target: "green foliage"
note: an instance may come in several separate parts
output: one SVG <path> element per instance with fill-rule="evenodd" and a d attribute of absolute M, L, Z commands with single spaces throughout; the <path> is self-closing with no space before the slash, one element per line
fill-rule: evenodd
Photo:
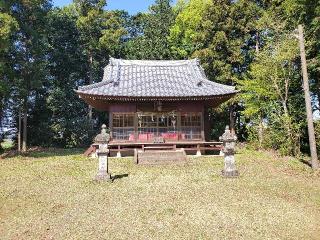
<path fill-rule="evenodd" d="M 297 42 L 291 38 L 287 38 L 285 34 L 280 42 L 269 42 L 262 51 L 257 56 L 255 60 L 251 65 L 247 78 L 238 81 L 239 85 L 243 92 L 242 98 L 246 107 L 243 114 L 253 120 L 249 126 L 252 136 L 250 136 L 253 141 L 259 140 L 262 146 L 275 149 L 279 149 L 282 154 L 298 154 L 300 149 L 299 145 L 301 130 L 301 122 L 299 118 L 300 112 L 294 111 L 295 107 L 299 107 L 301 103 L 297 106 L 295 101 L 296 95 L 301 93 L 296 91 L 296 87 L 294 81 L 299 81 L 296 63 L 298 56 L 298 49 Z"/>
<path fill-rule="evenodd" d="M 307 135 L 303 94 L 301 86 L 300 62 L 298 54 L 297 42 L 291 35 L 298 24 L 304 24 L 313 108 L 319 111 L 320 87 L 320 1 L 304 0 L 281 0 L 277 1 L 261 0 L 180 0 L 172 7 L 169 0 L 156 0 L 147 13 L 139 13 L 133 16 L 123 11 L 107 11 L 105 0 L 76 0 L 65 8 L 52 8 L 50 0 L 25 1 L 17 0 L 0 1 L 0 126 L 3 121 L 3 114 L 9 114 L 13 127 L 17 127 L 16 119 L 19 108 L 28 113 L 28 126 L 29 144 L 36 145 L 70 147 L 87 145 L 91 142 L 93 131 L 88 119 L 88 109 L 86 104 L 78 98 L 74 91 L 79 86 L 101 80 L 103 68 L 109 61 L 109 56 L 131 59 L 185 59 L 198 57 L 210 80 L 232 85 L 236 85 L 243 93 L 235 99 L 216 109 L 210 110 L 211 138 L 216 139 L 222 132 L 229 119 L 228 109 L 230 104 L 235 104 L 237 132 L 241 139 L 255 143 L 258 148 L 272 148 L 278 150 L 283 154 L 299 154 L 300 144 L 304 150 L 307 146 Z M 94 112 L 93 118 L 97 124 L 105 123 L 107 119 L 104 113 Z"/>
<path fill-rule="evenodd" d="M 48 114 L 48 119 L 43 122 L 47 125 L 40 128 L 47 129 L 46 133 L 50 140 L 47 144 L 55 146 L 66 147 L 85 146 L 90 144 L 92 131 L 87 116 L 87 105 L 78 97 L 74 91 L 78 86 L 84 84 L 87 72 L 85 66 L 87 67 L 86 54 L 82 47 L 81 33 L 77 25 L 78 15 L 73 6 L 60 9 L 56 9 L 50 12 L 48 19 L 48 26 L 49 30 L 48 37 L 50 45 L 50 60 L 49 69 L 53 80 L 50 85 L 50 90 L 47 95 L 45 103 Z"/>
<path fill-rule="evenodd" d="M 306 16 L 313 18 L 312 13 L 305 14 L 309 7 L 316 8 L 316 6 L 309 1 L 304 1 L 286 0 L 288 1 L 271 2 L 264 2 L 262 5 L 262 13 L 255 23 L 259 34 L 259 44 L 254 58 L 249 70 L 244 76 L 237 80 L 237 83 L 243 91 L 241 97 L 244 105 L 243 120 L 247 121 L 248 140 L 256 143 L 257 147 L 262 148 L 271 148 L 279 150 L 283 154 L 291 154 L 298 155 L 302 145 L 302 151 L 306 149 L 307 138 L 306 127 L 305 106 L 301 84 L 300 62 L 299 49 L 297 45 L 297 41 L 293 36 L 293 31 L 299 23 L 305 22 Z M 307 37 L 306 35 L 307 50 L 309 41 L 308 32 L 310 28 L 306 26 Z M 313 102 L 315 107 L 319 105 L 314 100 Z M 312 79 L 311 84 L 316 83 Z"/>
<path fill-rule="evenodd" d="M 1 9 L 0 16 L 0 123 L 3 119 L 1 118 L 4 105 L 5 98 L 7 95 L 9 91 L 9 85 L 8 81 L 7 76 L 10 72 L 10 71 L 7 66 L 8 60 L 7 52 L 9 48 L 12 43 L 11 38 L 15 31 L 17 31 L 19 26 L 17 22 L 8 12 L 4 12 L 6 11 L 5 7 L 0 5 L 0 11 Z"/>
<path fill-rule="evenodd" d="M 50 93 L 47 99 L 47 103 L 48 109 L 52 111 L 52 116 L 48 125 L 49 131 L 52 135 L 51 139 L 53 146 L 67 147 L 86 146 L 91 143 L 93 138 L 92 134 L 93 134 L 91 125 L 89 121 L 86 117 L 86 105 L 74 94 L 72 89 L 67 90 L 57 87 Z"/>
<path fill-rule="evenodd" d="M 170 28 L 170 34 L 169 39 L 172 45 L 172 49 L 177 58 L 187 58 L 196 50 L 198 45 L 197 41 L 200 37 L 201 34 L 199 30 L 204 17 L 204 13 L 208 7 L 212 2 L 208 0 L 190 0 L 188 3 L 180 2 L 181 6 L 178 11 L 179 11 L 177 16 L 175 19 L 174 25 Z"/>
<path fill-rule="evenodd" d="M 256 114 L 263 113 L 271 101 L 279 101 L 277 102 L 285 101 L 287 103 L 291 79 L 295 77 L 296 71 L 295 61 L 298 57 L 298 49 L 297 42 L 292 38 L 283 40 L 279 43 L 270 43 L 256 56 L 256 60 L 252 63 L 247 75 L 247 78 L 238 81 L 240 87 L 245 93 L 241 95 L 247 103 L 244 113 L 249 117 Z"/>
<path fill-rule="evenodd" d="M 2 128 L 4 114 L 10 114 L 11 121 L 15 122 L 18 110 L 23 108 L 23 110 L 26 114 L 30 114 L 31 107 L 33 107 L 38 94 L 37 91 L 41 89 L 45 84 L 47 79 L 47 71 L 46 66 L 47 62 L 46 55 L 47 46 L 45 17 L 51 7 L 50 2 L 46 0 L 40 0 L 36 1 L 2 1 L 0 6 L 2 11 L 1 15 L 2 19 L 1 24 L 1 58 L 0 63 L 1 87 L 7 90 L 5 98 L 0 99 L 0 108 L 5 107 L 4 111 L 0 110 L 0 127 Z M 10 36 L 4 37 L 7 33 Z"/>
<path fill-rule="evenodd" d="M 46 0 L 39 1 L 18 1 L 11 6 L 10 10 L 11 14 L 15 19 L 19 25 L 19 29 L 14 33 L 13 38 L 14 44 L 11 48 L 9 53 L 12 57 L 11 68 L 15 70 L 12 76 L 12 80 L 15 89 L 14 93 L 19 102 L 23 101 L 27 108 L 29 104 L 29 99 L 37 89 L 41 88 L 45 80 L 46 73 L 46 55 L 47 43 L 45 31 L 46 24 L 45 23 L 45 17 L 50 8 L 50 3 Z"/>
<path fill-rule="evenodd" d="M 92 1 L 88 5 L 88 1 L 76 0 L 75 3 L 75 8 L 77 12 L 77 28 L 78 28 L 83 49 L 87 55 L 93 54 L 94 51 L 100 51 L 103 49 L 107 50 L 114 55 L 113 49 L 120 44 L 120 39 L 126 32 L 120 19 L 116 12 L 110 12 L 102 10 L 106 4 L 105 0 L 96 1 Z"/>
<path fill-rule="evenodd" d="M 150 13 L 142 14 L 138 15 L 138 17 L 134 19 L 134 23 L 138 25 L 143 26 L 142 34 L 138 35 L 136 38 L 129 40 L 126 46 L 126 55 L 131 59 L 172 59 L 172 54 L 170 48 L 170 44 L 168 39 L 170 32 L 170 28 L 173 23 L 175 17 L 175 13 L 170 5 L 170 0 L 156 0 L 154 5 L 149 8 Z"/>
<path fill-rule="evenodd" d="M 281 155 L 294 155 L 296 156 L 300 154 L 301 123 L 298 123 L 294 121 L 293 117 L 283 115 L 281 109 L 276 109 L 280 106 L 275 105 L 273 109 L 268 112 L 268 116 L 267 120 L 263 118 L 262 129 L 262 136 L 259 132 L 260 122 L 260 118 L 251 118 L 250 124 L 247 125 L 248 137 L 248 142 L 258 149 L 261 148 L 278 150 Z M 258 139 L 262 137 L 262 140 Z M 290 128 L 287 127 L 290 126 Z"/>
<path fill-rule="evenodd" d="M 170 40 L 178 47 L 172 46 L 178 55 L 183 58 L 190 57 L 196 57 L 200 58 L 202 65 L 210 79 L 223 83 L 232 84 L 245 72 L 252 59 L 253 46 L 255 45 L 256 25 L 257 20 L 262 13 L 261 7 L 254 1 L 216 1 L 194 0 L 189 2 L 177 16 L 175 24 L 171 29 Z"/>
<path fill-rule="evenodd" d="M 0 13 L 0 48 L 2 51 L 6 48 L 8 47 L 9 41 L 12 34 L 12 33 L 18 29 L 18 24 L 16 20 L 9 14 L 5 12 L 4 13 Z"/>

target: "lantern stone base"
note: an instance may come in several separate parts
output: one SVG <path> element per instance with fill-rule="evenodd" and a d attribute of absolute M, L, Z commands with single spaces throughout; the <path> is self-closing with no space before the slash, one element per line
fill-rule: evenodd
<path fill-rule="evenodd" d="M 233 150 L 228 152 L 224 152 L 224 169 L 222 171 L 222 175 L 225 177 L 235 177 L 239 176 L 239 173 L 237 169 L 236 170 L 235 162 L 235 158 Z"/>
<path fill-rule="evenodd" d="M 238 170 L 227 171 L 223 170 L 222 171 L 222 175 L 225 177 L 230 178 L 234 178 L 239 176 L 239 174 Z"/>
<path fill-rule="evenodd" d="M 112 179 L 111 174 L 107 173 L 103 171 L 99 171 L 97 175 L 95 176 L 95 180 L 98 181 L 112 181 Z"/>

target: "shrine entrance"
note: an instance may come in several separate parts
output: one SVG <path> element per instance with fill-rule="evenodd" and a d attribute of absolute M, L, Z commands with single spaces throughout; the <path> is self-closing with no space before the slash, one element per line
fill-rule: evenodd
<path fill-rule="evenodd" d="M 203 121 L 202 112 L 183 112 L 172 111 L 168 112 L 147 112 L 125 113 L 112 113 L 112 120 L 111 131 L 113 140 L 143 142 L 152 142 L 154 138 L 161 137 L 167 141 L 175 141 L 198 140 L 204 140 L 203 135 L 202 137 Z"/>
<path fill-rule="evenodd" d="M 176 140 L 178 139 L 177 128 L 177 115 L 175 112 L 151 113 L 147 113 L 143 112 L 145 113 L 137 113 L 138 125 L 138 131 L 137 131 L 140 137 L 140 140 L 151 140 L 152 137 L 159 137 L 161 136 L 166 138 L 170 138 Z M 147 134 L 148 136 L 144 135 Z"/>

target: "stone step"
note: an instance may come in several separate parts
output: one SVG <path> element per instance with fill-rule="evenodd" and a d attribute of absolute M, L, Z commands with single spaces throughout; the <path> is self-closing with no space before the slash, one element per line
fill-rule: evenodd
<path fill-rule="evenodd" d="M 146 151 L 136 150 L 135 155 L 135 162 L 139 164 L 144 164 L 155 165 L 159 164 L 180 163 L 184 163 L 187 161 L 187 157 L 185 152 L 182 148 L 178 150 L 150 150 Z"/>

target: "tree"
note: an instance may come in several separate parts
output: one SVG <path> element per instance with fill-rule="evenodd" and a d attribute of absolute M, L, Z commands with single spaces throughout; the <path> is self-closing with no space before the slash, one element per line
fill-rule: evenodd
<path fill-rule="evenodd" d="M 300 24 L 305 26 L 306 53 L 308 61 L 308 72 L 310 76 L 311 92 L 313 99 L 317 99 L 313 102 L 313 106 L 314 110 L 320 110 L 319 100 L 320 98 L 320 51 L 319 53 L 320 43 L 319 39 L 320 37 L 320 1 L 304 0 L 287 0 L 283 1 L 279 8 L 281 12 L 282 11 L 287 23 L 287 28 L 295 29 Z"/>
<path fill-rule="evenodd" d="M 305 43 L 303 27 L 304 26 L 300 25 L 298 27 L 298 37 L 300 49 L 301 63 L 302 70 L 303 86 L 305 99 L 306 109 L 307 120 L 308 132 L 310 150 L 311 158 L 311 165 L 314 170 L 318 169 L 319 165 L 317 153 L 315 135 L 314 129 L 313 114 L 311 104 L 311 99 L 309 89 L 309 80 L 307 68 L 307 64 L 305 50 Z"/>
<path fill-rule="evenodd" d="M 299 72 L 297 68 L 298 50 L 296 41 L 287 35 L 283 35 L 281 41 L 273 41 L 268 43 L 263 50 L 257 54 L 257 58 L 251 65 L 250 70 L 246 79 L 239 82 L 244 93 L 242 96 L 244 101 L 245 107 L 244 114 L 252 120 L 249 126 L 253 132 L 251 131 L 253 139 L 255 139 L 256 134 L 262 116 L 267 133 L 263 140 L 258 141 L 265 147 L 271 147 L 275 149 L 279 149 L 283 154 L 290 154 L 297 155 L 300 151 L 300 141 L 302 118 L 300 117 L 304 109 L 299 105 L 300 111 L 296 111 L 297 100 L 302 103 L 301 89 L 299 89 Z"/>
<path fill-rule="evenodd" d="M 75 0 L 74 3 L 78 15 L 77 22 L 77 27 L 80 34 L 81 49 L 82 49 L 87 61 L 86 67 L 87 71 L 85 78 L 87 83 L 91 84 L 97 80 L 101 74 L 101 70 L 109 58 L 109 55 L 117 55 L 117 49 L 120 43 L 121 39 L 126 33 L 125 29 L 122 26 L 122 20 L 118 12 L 106 11 L 103 9 L 106 5 L 106 0 Z M 92 119 L 92 108 L 89 107 L 88 115 L 90 122 Z"/>
<path fill-rule="evenodd" d="M 150 6 L 149 13 L 143 14 L 139 14 L 135 19 L 134 23 L 138 23 L 135 25 L 141 27 L 140 34 L 134 38 L 128 41 L 126 45 L 127 54 L 128 58 L 133 59 L 172 59 L 172 54 L 170 48 L 170 44 L 168 38 L 170 31 L 170 27 L 173 23 L 175 15 L 169 0 L 156 0 L 154 5 Z"/>
<path fill-rule="evenodd" d="M 231 85 L 235 85 L 237 80 L 241 78 L 242 74 L 246 72 L 253 59 L 255 49 L 258 40 L 257 36 L 258 30 L 256 25 L 263 12 L 260 4 L 256 1 L 233 1 L 225 0 L 221 1 L 192 0 L 178 8 L 179 12 L 170 32 L 170 39 L 174 53 L 179 58 L 199 58 L 209 78 L 215 81 Z M 229 117 L 220 110 L 211 112 L 212 117 L 212 126 L 217 126 L 214 121 L 223 119 L 222 125 L 229 124 Z M 240 107 L 236 104 L 236 100 L 232 100 L 229 107 L 232 112 Z M 230 113 L 230 123 L 234 122 L 234 114 Z M 223 131 L 223 125 L 219 131 Z M 224 106 L 224 111 L 228 108 Z M 236 113 L 238 119 L 240 115 Z"/>
<path fill-rule="evenodd" d="M 7 4 L 9 13 L 16 21 L 19 27 L 18 31 L 15 31 L 12 37 L 14 43 L 10 47 L 9 54 L 10 68 L 14 70 L 10 80 L 11 84 L 11 93 L 10 97 L 16 99 L 16 104 L 11 111 L 19 111 L 21 108 L 23 112 L 23 151 L 27 151 L 27 117 L 38 89 L 42 87 L 43 83 L 46 79 L 46 59 L 45 50 L 47 46 L 45 31 L 46 22 L 45 18 L 51 7 L 49 0 L 40 0 L 38 1 L 8 1 Z"/>
<path fill-rule="evenodd" d="M 214 2 L 207 0 L 191 0 L 187 3 L 183 1 L 177 3 L 181 5 L 176 8 L 178 13 L 173 25 L 171 26 L 169 39 L 172 46 L 172 50 L 177 58 L 181 58 L 184 59 L 189 57 L 194 51 L 198 49 L 199 43 L 201 23 L 202 23 L 206 9 Z"/>
<path fill-rule="evenodd" d="M 318 4 L 314 1 L 309 1 L 285 0 L 283 1 L 262 1 L 258 4 L 264 9 L 264 13 L 257 21 L 257 25 L 260 35 L 260 47 L 264 48 L 264 45 L 274 48 L 275 46 L 279 46 L 282 42 L 286 42 L 288 36 L 291 38 L 292 33 L 299 23 L 305 23 L 307 26 L 307 34 L 314 30 L 311 23 L 316 19 Z M 301 91 L 301 80 L 298 76 L 300 75 L 299 68 L 300 62 L 296 60 L 291 60 L 295 67 L 295 78 L 290 79 L 289 102 L 289 109 L 291 120 L 296 129 L 299 133 L 300 139 L 299 144 L 302 144 L 302 150 L 306 150 L 308 145 L 307 140 L 306 125 L 304 107 L 303 95 Z M 311 78 L 311 89 L 313 89 L 313 97 L 312 95 L 314 109 L 318 108 L 318 102 L 313 99 L 316 99 L 317 90 L 316 86 L 317 80 Z M 306 38 L 307 44 L 312 49 L 316 40 L 309 41 L 315 36 L 316 30 Z M 268 100 L 264 103 L 260 100 L 252 98 L 252 99 L 246 102 L 246 108 L 250 104 L 258 103 L 268 105 Z M 314 58 L 315 55 L 311 56 L 310 52 L 316 53 L 310 50 L 308 58 L 312 59 L 310 62 L 310 69 L 315 70 L 313 63 L 315 63 Z M 280 132 L 275 130 L 270 131 L 270 122 L 268 119 L 268 128 L 258 128 L 261 129 L 265 129 L 270 132 L 266 133 L 269 137 L 271 132 L 275 135 Z M 266 117 L 261 115 L 258 122 L 266 121 Z M 263 136 L 259 136 L 260 145 L 264 141 Z M 255 128 L 256 124 L 253 124 L 251 130 Z M 287 137 L 286 132 L 282 134 Z M 284 38 L 284 33 L 288 35 Z M 314 76 L 314 70 L 311 76 Z M 280 145 L 284 146 L 282 143 Z"/>
<path fill-rule="evenodd" d="M 9 82 L 8 76 L 10 75 L 11 71 L 8 65 L 8 50 L 12 42 L 11 38 L 14 32 L 18 29 L 18 25 L 16 21 L 9 13 L 7 6 L 3 5 L 2 7 L 0 4 L 0 11 L 1 9 L 0 18 L 0 153 L 2 149 L 1 143 L 3 138 L 3 124 L 4 106 L 5 108 L 7 98 L 9 94 Z"/>
<path fill-rule="evenodd" d="M 62 147 L 72 147 L 90 144 L 91 138 L 89 128 L 89 123 L 87 117 L 86 104 L 79 98 L 74 91 L 78 86 L 85 84 L 85 81 L 87 61 L 85 53 L 82 49 L 79 29 L 77 25 L 78 16 L 73 5 L 61 9 L 57 8 L 52 10 L 48 16 L 48 42 L 50 47 L 48 51 L 48 68 L 51 80 L 48 89 L 46 100 L 43 107 L 47 113 L 46 119 L 38 123 L 44 131 L 36 130 L 42 134 L 35 139 L 40 142 L 43 137 L 47 139 L 46 143 L 50 145 Z M 34 115 L 34 121 L 39 114 L 39 112 Z M 39 142 L 34 144 L 41 144 Z"/>

